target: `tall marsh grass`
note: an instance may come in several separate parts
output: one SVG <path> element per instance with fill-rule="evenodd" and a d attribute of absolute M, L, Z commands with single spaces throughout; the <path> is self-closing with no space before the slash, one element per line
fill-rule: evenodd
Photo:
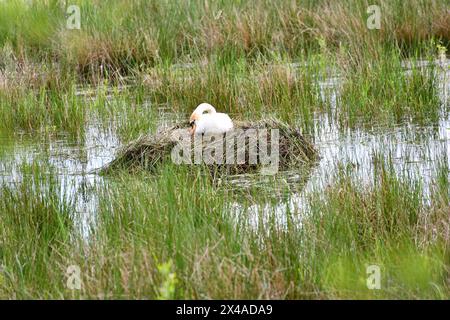
<path fill-rule="evenodd" d="M 94 230 L 88 242 L 69 236 L 73 205 L 60 199 L 57 182 L 44 178 L 44 173 L 34 166 L 33 173 L 40 180 L 28 179 L 14 187 L 2 186 L 0 206 L 2 210 L 1 238 L 2 278 L 0 293 L 2 297 L 154 298 L 166 296 L 175 298 L 448 298 L 450 293 L 447 280 L 449 275 L 448 168 L 443 164 L 435 175 L 435 183 L 430 202 L 424 199 L 420 180 L 413 184 L 393 172 L 390 165 L 379 163 L 374 187 L 365 186 L 343 171 L 337 172 L 333 183 L 323 192 L 311 193 L 306 212 L 287 211 L 285 225 L 271 218 L 255 229 L 245 202 L 237 218 L 230 214 L 231 203 L 227 199 L 227 189 L 217 189 L 206 176 L 171 165 L 161 168 L 158 175 L 118 175 L 97 191 L 99 195 L 99 208 Z M 65 272 L 68 265 L 78 265 L 81 271 L 82 287 L 78 292 L 67 289 Z M 381 268 L 381 290 L 369 290 L 366 285 L 366 266 L 375 264 Z M 295 221 L 299 214 L 303 215 L 300 224 Z M 275 210 L 264 213 L 275 216 Z"/>
<path fill-rule="evenodd" d="M 23 164 L 21 170 L 23 176 L 22 180 L 16 184 L 7 184 L 3 181 L 0 187 L 0 260 L 1 268 L 0 297 L 5 298 L 29 298 L 36 297 L 47 298 L 60 296 L 59 290 L 54 288 L 63 288 L 64 270 L 61 264 L 62 256 L 72 245 L 73 221 L 74 207 L 70 200 L 62 198 L 62 184 L 51 167 L 41 166 L 36 162 L 31 164 Z"/>
<path fill-rule="evenodd" d="M 15 54 L 19 60 L 37 59 L 41 61 L 56 61 L 74 68 L 81 74 L 125 73 L 145 65 L 152 65 L 162 62 L 171 64 L 177 62 L 198 61 L 217 53 L 226 59 L 233 57 L 257 57 L 261 55 L 269 57 L 274 53 L 282 52 L 292 59 L 296 59 L 306 52 L 319 49 L 322 42 L 334 51 L 344 44 L 355 56 L 380 44 L 387 47 L 398 46 L 405 52 L 411 52 L 422 42 L 433 38 L 442 41 L 448 47 L 449 35 L 447 6 L 445 1 L 413 1 L 406 4 L 400 1 L 380 1 L 382 30 L 369 30 L 365 24 L 368 17 L 367 8 L 372 2 L 351 0 L 343 2 L 313 1 L 286 1 L 280 2 L 248 0 L 233 3 L 205 1 L 106 1 L 96 2 L 80 0 L 71 2 L 81 8 L 81 30 L 66 30 L 66 3 L 62 1 L 33 1 L 31 5 L 23 1 L 15 0 L 0 3 L 0 48 L 7 43 L 12 45 Z"/>
<path fill-rule="evenodd" d="M 199 102 L 207 101 L 238 118 L 249 118 L 262 114 L 272 114 L 286 121 L 297 121 L 307 131 L 312 130 L 312 120 L 317 112 L 337 113 L 336 117 L 343 127 L 365 119 L 392 123 L 411 118 L 415 121 L 436 120 L 440 107 L 436 92 L 436 77 L 433 69 L 421 70 L 414 68 L 408 76 L 400 66 L 405 58 L 433 60 L 437 43 L 443 48 L 448 47 L 448 12 L 444 2 L 413 1 L 406 6 L 398 1 L 381 1 L 382 30 L 369 30 L 366 25 L 368 3 L 350 0 L 341 4 L 322 1 L 277 2 L 248 0 L 231 4 L 226 2 L 170 1 L 74 1 L 81 9 L 81 30 L 70 30 L 65 27 L 65 3 L 57 1 L 30 2 L 16 0 L 0 3 L 0 83 L 0 114 L 4 121 L 0 125 L 11 130 L 63 130 L 80 135 L 91 110 L 99 111 L 118 120 L 121 135 L 127 138 L 135 137 L 153 122 L 156 105 L 166 104 L 169 110 L 188 114 Z M 89 83 L 94 86 L 124 86 L 131 83 L 136 87 L 116 95 L 100 96 L 92 101 L 80 100 L 76 88 Z M 333 89 L 324 95 L 320 88 L 321 82 L 337 74 L 341 76 L 343 91 L 337 110 L 332 103 Z M 120 100 L 105 107 L 111 97 Z"/>
<path fill-rule="evenodd" d="M 345 79 L 342 84 L 342 89 L 339 95 L 336 118 L 345 126 L 354 125 L 356 121 L 365 121 L 372 124 L 376 122 L 383 123 L 401 123 L 407 121 L 436 123 L 442 109 L 442 104 L 447 102 L 441 100 L 439 96 L 438 70 L 431 57 L 427 59 L 429 63 L 426 67 L 420 66 L 421 61 L 416 58 L 410 60 L 410 70 L 405 70 L 405 62 L 401 58 L 399 54 L 394 51 L 387 53 L 383 52 L 380 57 L 374 58 L 367 57 L 363 63 L 344 68 Z M 449 112 L 446 106 L 443 111 Z"/>

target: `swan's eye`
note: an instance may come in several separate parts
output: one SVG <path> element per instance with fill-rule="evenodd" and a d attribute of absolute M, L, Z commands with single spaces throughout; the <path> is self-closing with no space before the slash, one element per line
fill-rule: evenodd
<path fill-rule="evenodd" d="M 192 122 L 191 120 L 189 124 L 191 128 L 192 127 L 195 125 L 195 120 L 192 120 Z"/>

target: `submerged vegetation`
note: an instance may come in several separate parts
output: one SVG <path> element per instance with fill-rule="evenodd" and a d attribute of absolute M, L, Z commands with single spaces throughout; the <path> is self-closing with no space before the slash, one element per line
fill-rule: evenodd
<path fill-rule="evenodd" d="M 449 114 L 448 87 L 449 10 L 447 1 L 377 1 L 381 14 L 381 29 L 370 30 L 367 25 L 369 1 L 170 1 L 0 1 L 0 231 L 0 298 L 149 298 L 153 299 L 260 298 L 300 299 L 315 298 L 450 298 L 450 204 L 448 132 Z M 255 175 L 240 177 L 245 185 L 212 181 L 201 167 L 186 168 L 167 161 L 150 172 L 124 169 L 109 177 L 98 176 L 98 170 L 106 163 L 93 157 L 94 150 L 101 144 L 124 146 L 140 136 L 153 134 L 159 126 L 182 122 L 199 102 L 208 102 L 237 121 L 264 121 L 273 117 L 299 129 L 317 145 L 319 155 L 338 169 L 303 188 L 314 173 L 291 168 L 289 175 L 276 175 L 266 181 Z M 344 148 L 340 141 L 353 135 L 381 136 L 400 148 L 369 149 L 364 157 L 358 157 L 355 146 Z M 68 5 L 79 6 L 81 29 L 67 29 Z M 369 290 L 367 268 L 376 265 L 381 271 L 380 289 Z M 78 290 L 69 287 L 71 265 L 79 268 L 81 284 Z M 414 172 L 415 162 L 433 163 L 427 172 Z M 407 127 L 408 135 L 391 137 L 396 129 Z M 114 137 L 113 142 L 101 140 L 106 131 Z M 442 148 L 432 144 L 436 139 L 447 145 Z M 430 128 L 431 134 L 421 132 L 419 128 Z M 422 149 L 414 155 L 413 145 Z M 177 116 L 165 122 L 164 116 Z"/>

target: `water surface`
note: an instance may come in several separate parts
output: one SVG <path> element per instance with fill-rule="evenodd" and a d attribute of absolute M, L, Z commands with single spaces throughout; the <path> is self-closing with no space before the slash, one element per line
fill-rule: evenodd
<path fill-rule="evenodd" d="M 285 198 L 278 203 L 258 201 L 246 208 L 251 213 L 252 225 L 257 227 L 267 219 L 272 219 L 274 214 L 277 221 L 284 225 L 286 218 L 286 212 L 300 213 L 307 208 L 305 198 L 309 193 L 323 190 L 333 183 L 333 177 L 338 170 L 346 170 L 358 181 L 369 186 L 374 182 L 374 160 L 379 155 L 391 157 L 397 174 L 424 181 L 424 195 L 428 195 L 433 176 L 438 165 L 445 160 L 450 168 L 450 120 L 448 112 L 448 93 L 450 89 L 449 59 L 440 64 L 440 91 L 442 103 L 442 111 L 438 122 L 427 125 L 407 123 L 389 127 L 375 124 L 353 129 L 340 129 L 331 113 L 315 114 L 313 126 L 313 139 L 319 151 L 321 158 L 317 165 L 306 173 L 295 170 L 281 173 L 279 178 L 293 187 L 287 202 Z M 107 128 L 92 116 L 87 122 L 83 138 L 76 142 L 68 135 L 61 132 L 51 136 L 26 134 L 19 132 L 12 135 L 0 134 L 0 182 L 13 186 L 28 177 L 22 176 L 20 168 L 25 163 L 40 161 L 48 163 L 54 168 L 63 185 L 61 197 L 72 201 L 76 207 L 79 227 L 84 234 L 88 234 L 89 226 L 95 224 L 95 217 L 97 209 L 97 189 L 108 183 L 108 179 L 99 175 L 97 170 L 111 161 L 121 144 L 113 123 Z M 333 76 L 320 83 L 323 93 L 331 94 L 330 101 L 335 102 L 339 90 L 340 80 L 338 76 Z M 180 116 L 172 114 L 163 107 L 158 106 L 158 128 L 166 127 L 179 120 Z M 242 176 L 230 180 L 236 188 L 243 188 L 257 181 L 261 184 L 261 179 L 254 179 L 250 176 Z M 229 208 L 232 213 L 237 215 L 245 209 L 238 203 L 232 203 Z M 88 99 L 92 98 L 93 91 L 80 89 L 79 93 Z M 275 184 L 262 182 L 265 188 L 278 188 Z M 408 73 L 408 63 L 404 65 Z M 153 106 L 148 101 L 147 106 Z"/>

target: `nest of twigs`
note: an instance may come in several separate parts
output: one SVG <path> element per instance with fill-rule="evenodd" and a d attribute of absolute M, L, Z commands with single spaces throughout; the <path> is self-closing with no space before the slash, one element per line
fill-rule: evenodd
<path fill-rule="evenodd" d="M 190 136 L 188 132 L 188 123 L 182 122 L 153 135 L 144 135 L 131 142 L 118 151 L 117 157 L 102 170 L 103 173 L 110 173 L 119 170 L 125 170 L 129 171 L 144 170 L 154 171 L 157 167 L 166 162 L 171 161 L 180 165 L 205 165 L 214 173 L 219 172 L 234 175 L 232 174 L 252 173 L 264 170 L 268 172 L 289 170 L 296 167 L 310 165 L 318 159 L 318 153 L 313 144 L 295 128 L 275 119 L 270 119 L 253 122 L 235 122 L 235 128 L 226 134 L 213 136 L 203 135 Z"/>

